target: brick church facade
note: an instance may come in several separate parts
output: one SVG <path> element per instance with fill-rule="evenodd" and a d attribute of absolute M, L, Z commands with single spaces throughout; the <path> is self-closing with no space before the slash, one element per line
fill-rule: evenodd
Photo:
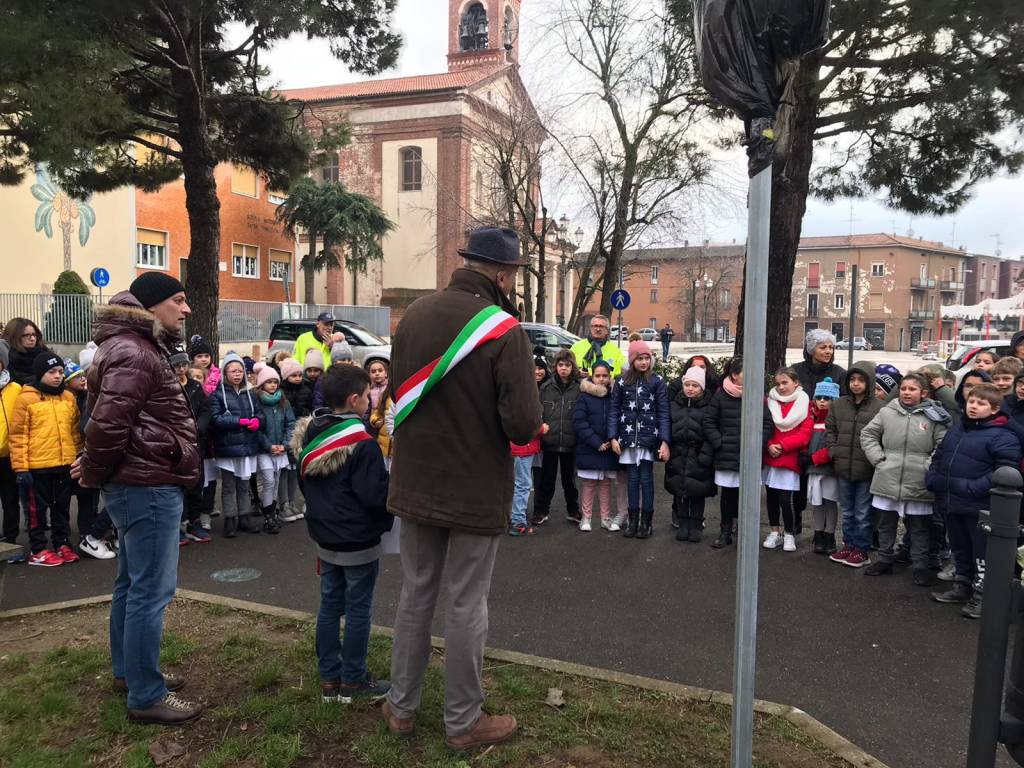
<path fill-rule="evenodd" d="M 372 197 L 394 223 L 396 229 L 384 239 L 384 262 L 371 265 L 365 276 L 334 269 L 327 273 L 325 294 L 318 299 L 333 303 L 391 306 L 394 323 L 412 300 L 446 285 L 451 273 L 462 263 L 456 251 L 464 243 L 467 231 L 484 219 L 484 185 L 493 189 L 493 174 L 480 167 L 480 144 L 486 140 L 488 125 L 501 119 L 510 99 L 533 109 L 518 73 L 518 29 L 520 0 L 448 0 L 449 30 L 448 71 L 443 73 L 283 91 L 285 98 L 303 103 L 307 123 L 314 132 L 318 126 L 347 119 L 353 140 L 320 171 L 325 180 L 340 180 L 351 190 Z"/>

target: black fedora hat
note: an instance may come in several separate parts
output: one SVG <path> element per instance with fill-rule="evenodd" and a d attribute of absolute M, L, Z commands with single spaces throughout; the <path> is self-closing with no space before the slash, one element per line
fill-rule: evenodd
<path fill-rule="evenodd" d="M 458 254 L 468 259 L 481 260 L 501 264 L 520 266 L 527 264 L 521 257 L 520 241 L 516 232 L 510 228 L 482 227 L 471 231 L 466 248 L 458 250 Z"/>

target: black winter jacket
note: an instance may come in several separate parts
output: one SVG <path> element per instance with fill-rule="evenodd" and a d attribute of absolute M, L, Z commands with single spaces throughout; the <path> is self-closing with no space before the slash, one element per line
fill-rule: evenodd
<path fill-rule="evenodd" d="M 839 383 L 842 395 L 847 394 L 846 383 L 846 369 L 834 363 L 823 365 L 814 362 L 812 357 L 804 351 L 804 361 L 793 366 L 798 376 L 800 384 L 809 398 L 813 399 L 816 384 L 829 377 L 835 382 Z"/>
<path fill-rule="evenodd" d="M 198 446 L 204 446 L 208 437 L 211 418 L 211 413 L 209 400 L 201 384 L 189 378 L 183 388 L 190 405 L 192 412 L 195 417 L 198 437 Z"/>
<path fill-rule="evenodd" d="M 696 399 L 689 398 L 680 390 L 670 404 L 672 440 L 670 458 L 666 468 L 665 489 L 674 496 L 697 497 L 708 497 L 717 494 L 714 479 L 714 450 L 704 433 L 704 415 L 712 396 L 705 391 Z"/>
<path fill-rule="evenodd" d="M 22 352 L 11 346 L 9 352 L 9 371 L 13 382 L 22 385 L 32 384 L 35 380 L 34 363 L 35 358 L 41 354 L 54 354 L 45 346 L 39 346 Z"/>
<path fill-rule="evenodd" d="M 833 461 L 833 466 L 838 477 L 851 482 L 861 482 L 871 480 L 875 470 L 865 455 L 861 441 L 861 431 L 879 412 L 885 404 L 874 397 L 876 380 L 874 364 L 866 362 L 856 362 L 842 380 L 843 387 L 848 393 L 848 379 L 854 373 L 859 373 L 867 379 L 866 395 L 860 403 L 855 402 L 852 395 L 847 394 L 832 403 L 825 423 L 826 427 L 825 444 Z"/>
<path fill-rule="evenodd" d="M 306 501 L 305 519 L 310 537 L 323 549 L 341 552 L 356 552 L 378 546 L 383 534 L 393 527 L 394 517 L 386 511 L 389 481 L 380 446 L 373 439 L 365 439 L 357 443 L 332 450 L 316 458 L 307 468 L 299 483 Z M 295 426 L 291 447 L 296 455 L 319 434 L 340 420 L 355 417 L 350 414 L 302 418 Z"/>
<path fill-rule="evenodd" d="M 576 436 L 573 425 L 573 413 L 576 402 L 580 395 L 579 381 L 575 379 L 563 384 L 557 375 L 554 375 L 540 386 L 539 393 L 543 409 L 543 421 L 549 425 L 549 431 L 541 437 L 541 446 L 544 451 L 563 453 L 573 452 L 576 446 Z"/>
<path fill-rule="evenodd" d="M 281 386 L 285 397 L 291 406 L 296 419 L 312 415 L 313 388 L 313 384 L 304 378 L 299 384 L 292 384 L 285 380 L 282 381 Z"/>
<path fill-rule="evenodd" d="M 741 409 L 742 399 L 730 396 L 723 387 L 714 393 L 705 409 L 704 418 L 704 434 L 714 450 L 714 470 L 739 471 L 740 465 Z M 763 407 L 762 426 L 762 450 L 774 432 L 774 425 L 766 403 Z"/>

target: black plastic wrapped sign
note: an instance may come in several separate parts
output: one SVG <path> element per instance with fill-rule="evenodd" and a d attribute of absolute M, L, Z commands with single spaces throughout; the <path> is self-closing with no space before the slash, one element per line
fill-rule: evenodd
<path fill-rule="evenodd" d="M 779 69 L 783 62 L 799 57 L 824 45 L 828 35 L 830 0 L 694 0 L 697 53 L 704 85 L 716 100 L 728 107 L 748 123 L 756 118 L 774 119 L 784 84 L 779 81 Z"/>

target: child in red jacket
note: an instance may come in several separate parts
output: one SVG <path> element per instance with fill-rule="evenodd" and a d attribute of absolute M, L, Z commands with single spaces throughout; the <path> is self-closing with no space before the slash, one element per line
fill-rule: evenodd
<path fill-rule="evenodd" d="M 509 536 L 529 536 L 534 534 L 535 530 L 529 522 L 526 512 L 533 483 L 532 472 L 534 457 L 541 452 L 540 436 L 547 432 L 548 424 L 542 424 L 540 433 L 526 445 L 510 444 L 511 453 L 514 459 L 514 489 Z"/>
<path fill-rule="evenodd" d="M 766 493 L 767 509 L 771 531 L 763 543 L 765 549 L 777 549 L 781 542 L 785 552 L 796 551 L 794 494 L 800 488 L 800 453 L 808 447 L 812 434 L 814 421 L 809 412 L 809 398 L 800 386 L 796 371 L 786 366 L 775 374 L 775 387 L 768 393 L 767 402 L 774 426 L 774 432 L 768 442 L 764 458 L 763 481 L 767 488 Z M 784 537 L 780 529 L 780 514 L 784 527 Z"/>

